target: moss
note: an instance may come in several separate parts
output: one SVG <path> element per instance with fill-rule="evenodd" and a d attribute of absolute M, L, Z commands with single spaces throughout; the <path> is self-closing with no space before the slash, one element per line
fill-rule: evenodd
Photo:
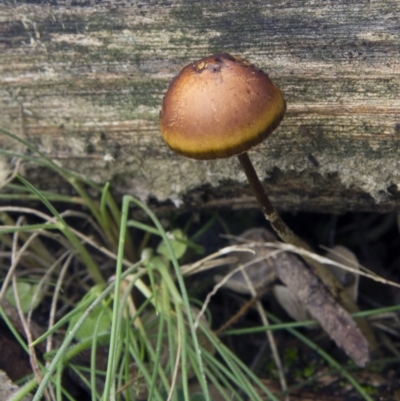
<path fill-rule="evenodd" d="M 112 91 L 111 90 L 99 95 L 94 92 L 89 98 L 94 107 L 110 107 L 115 111 L 122 120 L 127 119 L 141 119 L 158 120 L 158 112 L 161 102 L 161 97 L 164 87 L 161 82 L 153 80 L 143 81 L 131 81 L 129 79 L 117 81 Z"/>
<path fill-rule="evenodd" d="M 376 388 L 371 385 L 364 385 L 362 386 L 364 390 L 368 395 L 373 396 L 378 396 L 379 392 L 377 388 Z"/>
<path fill-rule="evenodd" d="M 284 365 L 288 368 L 289 368 L 295 364 L 298 364 L 299 362 L 299 352 L 297 348 L 295 347 L 289 347 L 285 348 L 283 356 Z"/>

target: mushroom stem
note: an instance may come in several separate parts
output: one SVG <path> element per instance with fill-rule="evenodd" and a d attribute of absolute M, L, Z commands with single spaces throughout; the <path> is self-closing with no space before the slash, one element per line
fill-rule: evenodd
<path fill-rule="evenodd" d="M 270 223 L 277 235 L 285 242 L 308 251 L 313 252 L 309 245 L 299 237 L 285 224 L 272 204 L 263 186 L 260 181 L 252 163 L 247 153 L 241 153 L 238 158 L 258 202 L 265 217 Z M 348 296 L 340 282 L 336 279 L 326 265 L 319 263 L 315 259 L 305 256 L 301 256 L 315 271 L 322 281 L 328 288 L 332 294 L 349 313 L 354 313 L 360 310 L 352 299 Z M 368 340 L 371 350 L 377 349 L 376 341 L 374 335 L 366 321 L 363 319 L 358 319 L 359 326 Z"/>
<path fill-rule="evenodd" d="M 285 224 L 272 204 L 261 182 L 247 153 L 243 153 L 237 156 L 239 160 L 258 202 L 265 217 L 270 223 L 276 233 L 284 242 L 306 250 L 313 252 L 309 245 L 299 237 Z M 332 294 L 338 296 L 339 298 L 343 288 L 326 266 L 321 264 L 310 258 L 304 257 L 309 264 L 314 267 L 321 279 L 329 288 Z"/>
<path fill-rule="evenodd" d="M 287 243 L 310 250 L 307 244 L 293 233 L 293 231 L 285 224 L 272 204 L 263 186 L 260 181 L 252 163 L 246 151 L 245 153 L 238 155 L 238 158 L 258 202 L 265 217 L 270 223 L 272 227 L 280 238 Z"/>

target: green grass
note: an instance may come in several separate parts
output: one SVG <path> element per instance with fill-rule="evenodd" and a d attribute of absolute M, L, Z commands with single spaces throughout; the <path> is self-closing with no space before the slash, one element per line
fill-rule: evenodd
<path fill-rule="evenodd" d="M 202 390 L 196 399 L 210 400 L 208 383 L 213 383 L 227 399 L 240 400 L 247 393 L 254 401 L 263 399 L 255 390 L 264 388 L 265 393 L 272 401 L 277 399 L 262 384 L 221 342 L 204 322 L 195 330 L 193 322 L 198 313 L 189 300 L 178 260 L 189 247 L 198 252 L 203 251 L 179 230 L 169 235 L 148 207 L 131 196 L 124 196 L 120 210 L 109 191 L 109 184 L 101 187 L 76 174 L 61 168 L 27 142 L 2 129 L 1 133 L 23 143 L 33 153 L 28 157 L 0 151 L 4 154 L 39 163 L 52 169 L 70 184 L 77 194 L 70 197 L 37 189 L 18 173 L 0 195 L 4 202 L 16 200 L 41 201 L 42 207 L 34 209 L 23 207 L 1 206 L 0 211 L 3 225 L 0 229 L 0 241 L 10 250 L 12 268 L 8 270 L 3 283 L 2 293 L 11 283 L 26 282 L 18 277 L 21 268 L 26 272 L 40 260 L 42 272 L 52 266 L 52 272 L 43 283 L 36 273 L 32 279 L 39 299 L 51 300 L 55 308 L 49 310 L 49 326 L 45 333 L 31 342 L 24 339 L 29 331 L 27 320 L 36 304 L 20 304 L 17 284 L 12 297 L 27 331 L 21 336 L 1 306 L 0 311 L 8 326 L 23 347 L 37 363 L 36 374 L 21 381 L 22 387 L 12 400 L 22 400 L 27 393 L 34 391 L 34 401 L 47 397 L 59 400 L 75 398 L 63 386 L 62 375 L 66 369 L 71 370 L 87 388 L 92 400 L 135 400 L 141 389 L 153 400 L 188 400 L 192 397 L 189 382 L 197 382 Z M 58 315 L 56 305 L 63 302 L 63 292 L 71 291 L 72 285 L 68 286 L 66 273 L 75 263 L 81 271 L 73 281 L 74 292 L 84 295 L 66 304 L 65 313 Z M 58 201 L 85 207 L 85 232 L 80 226 L 70 226 L 69 217 L 76 216 L 73 210 L 59 211 L 56 206 Z M 145 248 L 146 242 L 135 244 L 130 235 L 131 228 L 142 230 L 144 237 L 154 235 L 160 237 L 160 245 L 155 249 Z M 152 224 L 147 224 L 129 219 L 130 206 L 143 209 Z M 112 280 L 106 277 L 101 267 L 107 260 L 115 266 Z M 144 300 L 137 305 L 131 296 L 133 287 L 140 292 Z M 88 196 L 87 187 L 98 192 L 98 200 Z M 97 361 L 99 351 L 108 355 L 105 361 Z M 44 362 L 40 360 L 38 349 L 45 349 Z M 216 355 L 223 358 L 225 364 L 217 363 Z M 91 355 L 85 359 L 82 355 L 88 349 Z"/>
<path fill-rule="evenodd" d="M 20 390 L 13 396 L 12 401 L 22 400 L 29 392 L 35 395 L 33 399 L 76 400 L 62 379 L 67 369 L 86 389 L 92 401 L 136 400 L 140 394 L 147 394 L 148 399 L 160 401 L 173 400 L 211 401 L 210 388 L 217 389 L 223 400 L 278 400 L 285 395 L 273 393 L 211 330 L 206 319 L 201 319 L 197 328 L 194 323 L 199 312 L 196 301 L 189 298 L 179 262 L 188 248 L 198 254 L 205 250 L 194 242 L 207 229 L 208 224 L 189 240 L 186 236 L 187 227 L 167 233 L 153 212 L 143 203 L 131 196 L 124 196 L 120 206 L 114 200 L 108 183 L 102 187 L 79 175 L 61 168 L 26 141 L 1 128 L 0 133 L 24 144 L 31 152 L 30 156 L 0 150 L 2 154 L 19 158 L 30 163 L 35 162 L 52 169 L 71 185 L 75 195 L 63 196 L 36 188 L 17 172 L 0 194 L 3 205 L 0 209 L 0 243 L 9 255 L 9 266 L 3 266 L 4 277 L 0 295 L 15 307 L 22 325 L 17 326 L 3 300 L 0 304 L 0 314 L 13 335 L 33 361 L 32 375 L 20 380 Z M 273 325 L 240 330 L 227 330 L 223 335 L 239 335 L 269 330 L 286 330 L 320 355 L 334 374 L 344 377 L 365 401 L 373 399 L 350 373 L 351 369 L 343 368 L 329 355 L 295 329 L 315 322 L 281 323 L 269 315 Z M 47 313 L 48 326 L 37 338 L 29 326 L 33 310 L 39 306 Z M 139 208 L 147 215 L 147 222 L 131 220 L 129 216 L 132 207 Z M 35 208 L 10 206 L 15 199 L 28 205 L 35 200 Z M 152 249 L 148 247 L 150 237 L 158 237 L 158 245 Z M 140 233 L 141 241 L 136 244 L 132 238 L 132 229 Z M 193 382 L 202 390 L 196 395 L 192 393 Z M 59 204 L 70 204 L 72 209 L 58 210 Z M 22 297 L 21 288 L 29 295 Z M 132 296 L 133 290 L 142 296 Z"/>

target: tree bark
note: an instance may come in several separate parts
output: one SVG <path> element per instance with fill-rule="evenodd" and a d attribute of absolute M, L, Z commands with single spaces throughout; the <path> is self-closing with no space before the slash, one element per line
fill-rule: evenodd
<path fill-rule="evenodd" d="M 158 124 L 158 115 L 163 96 L 171 79 L 187 63 L 211 53 L 227 52 L 244 57 L 267 72 L 284 93 L 288 106 L 287 115 L 279 128 L 250 155 L 275 205 L 281 210 L 304 210 L 320 212 L 340 212 L 352 210 L 390 211 L 400 210 L 400 66 L 399 1 L 334 1 L 257 0 L 246 3 L 238 0 L 213 2 L 204 0 L 136 1 L 39 1 L 7 1 L 0 6 L 0 126 L 20 135 L 22 114 L 26 138 L 55 161 L 100 183 L 110 180 L 114 191 L 119 194 L 130 193 L 143 199 L 172 200 L 175 205 L 244 207 L 256 206 L 236 158 L 207 162 L 192 161 L 173 154 L 162 141 Z M 29 179 L 40 188 L 63 191 L 60 181 L 52 172 L 30 162 L 24 162 L 23 166 Z M 23 148 L 5 136 L 0 134 L 0 148 L 23 153 Z M 1 156 L 2 170 L 10 169 L 10 157 Z"/>

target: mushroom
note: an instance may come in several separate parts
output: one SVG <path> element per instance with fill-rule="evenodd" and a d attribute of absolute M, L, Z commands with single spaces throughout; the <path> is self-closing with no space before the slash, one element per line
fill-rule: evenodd
<path fill-rule="evenodd" d="M 181 155 L 200 160 L 216 159 L 237 156 L 265 216 L 280 238 L 284 241 L 302 247 L 306 246 L 284 223 L 270 201 L 259 179 L 247 152 L 251 148 L 267 138 L 283 119 L 286 109 L 286 103 L 280 90 L 269 78 L 267 74 L 243 59 L 224 53 L 206 57 L 191 63 L 183 68 L 177 77 L 173 79 L 165 96 L 160 114 L 161 132 L 166 143 L 172 150 Z"/>
<path fill-rule="evenodd" d="M 172 81 L 164 98 L 160 115 L 160 124 L 162 135 L 167 145 L 178 154 L 200 160 L 207 160 L 237 156 L 264 215 L 280 238 L 285 242 L 312 253 L 311 249 L 303 240 L 293 233 L 283 221 L 270 201 L 266 192 L 260 181 L 248 155 L 247 151 L 267 138 L 283 119 L 286 109 L 286 103 L 280 90 L 269 78 L 267 74 L 243 59 L 224 53 L 206 57 L 186 65 Z M 359 311 L 353 300 L 344 291 L 343 286 L 337 281 L 328 268 L 306 254 L 302 256 L 314 269 L 331 292 L 349 312 Z M 359 321 L 362 325 L 363 331 L 370 341 L 374 342 L 374 337 L 366 323 Z"/>

